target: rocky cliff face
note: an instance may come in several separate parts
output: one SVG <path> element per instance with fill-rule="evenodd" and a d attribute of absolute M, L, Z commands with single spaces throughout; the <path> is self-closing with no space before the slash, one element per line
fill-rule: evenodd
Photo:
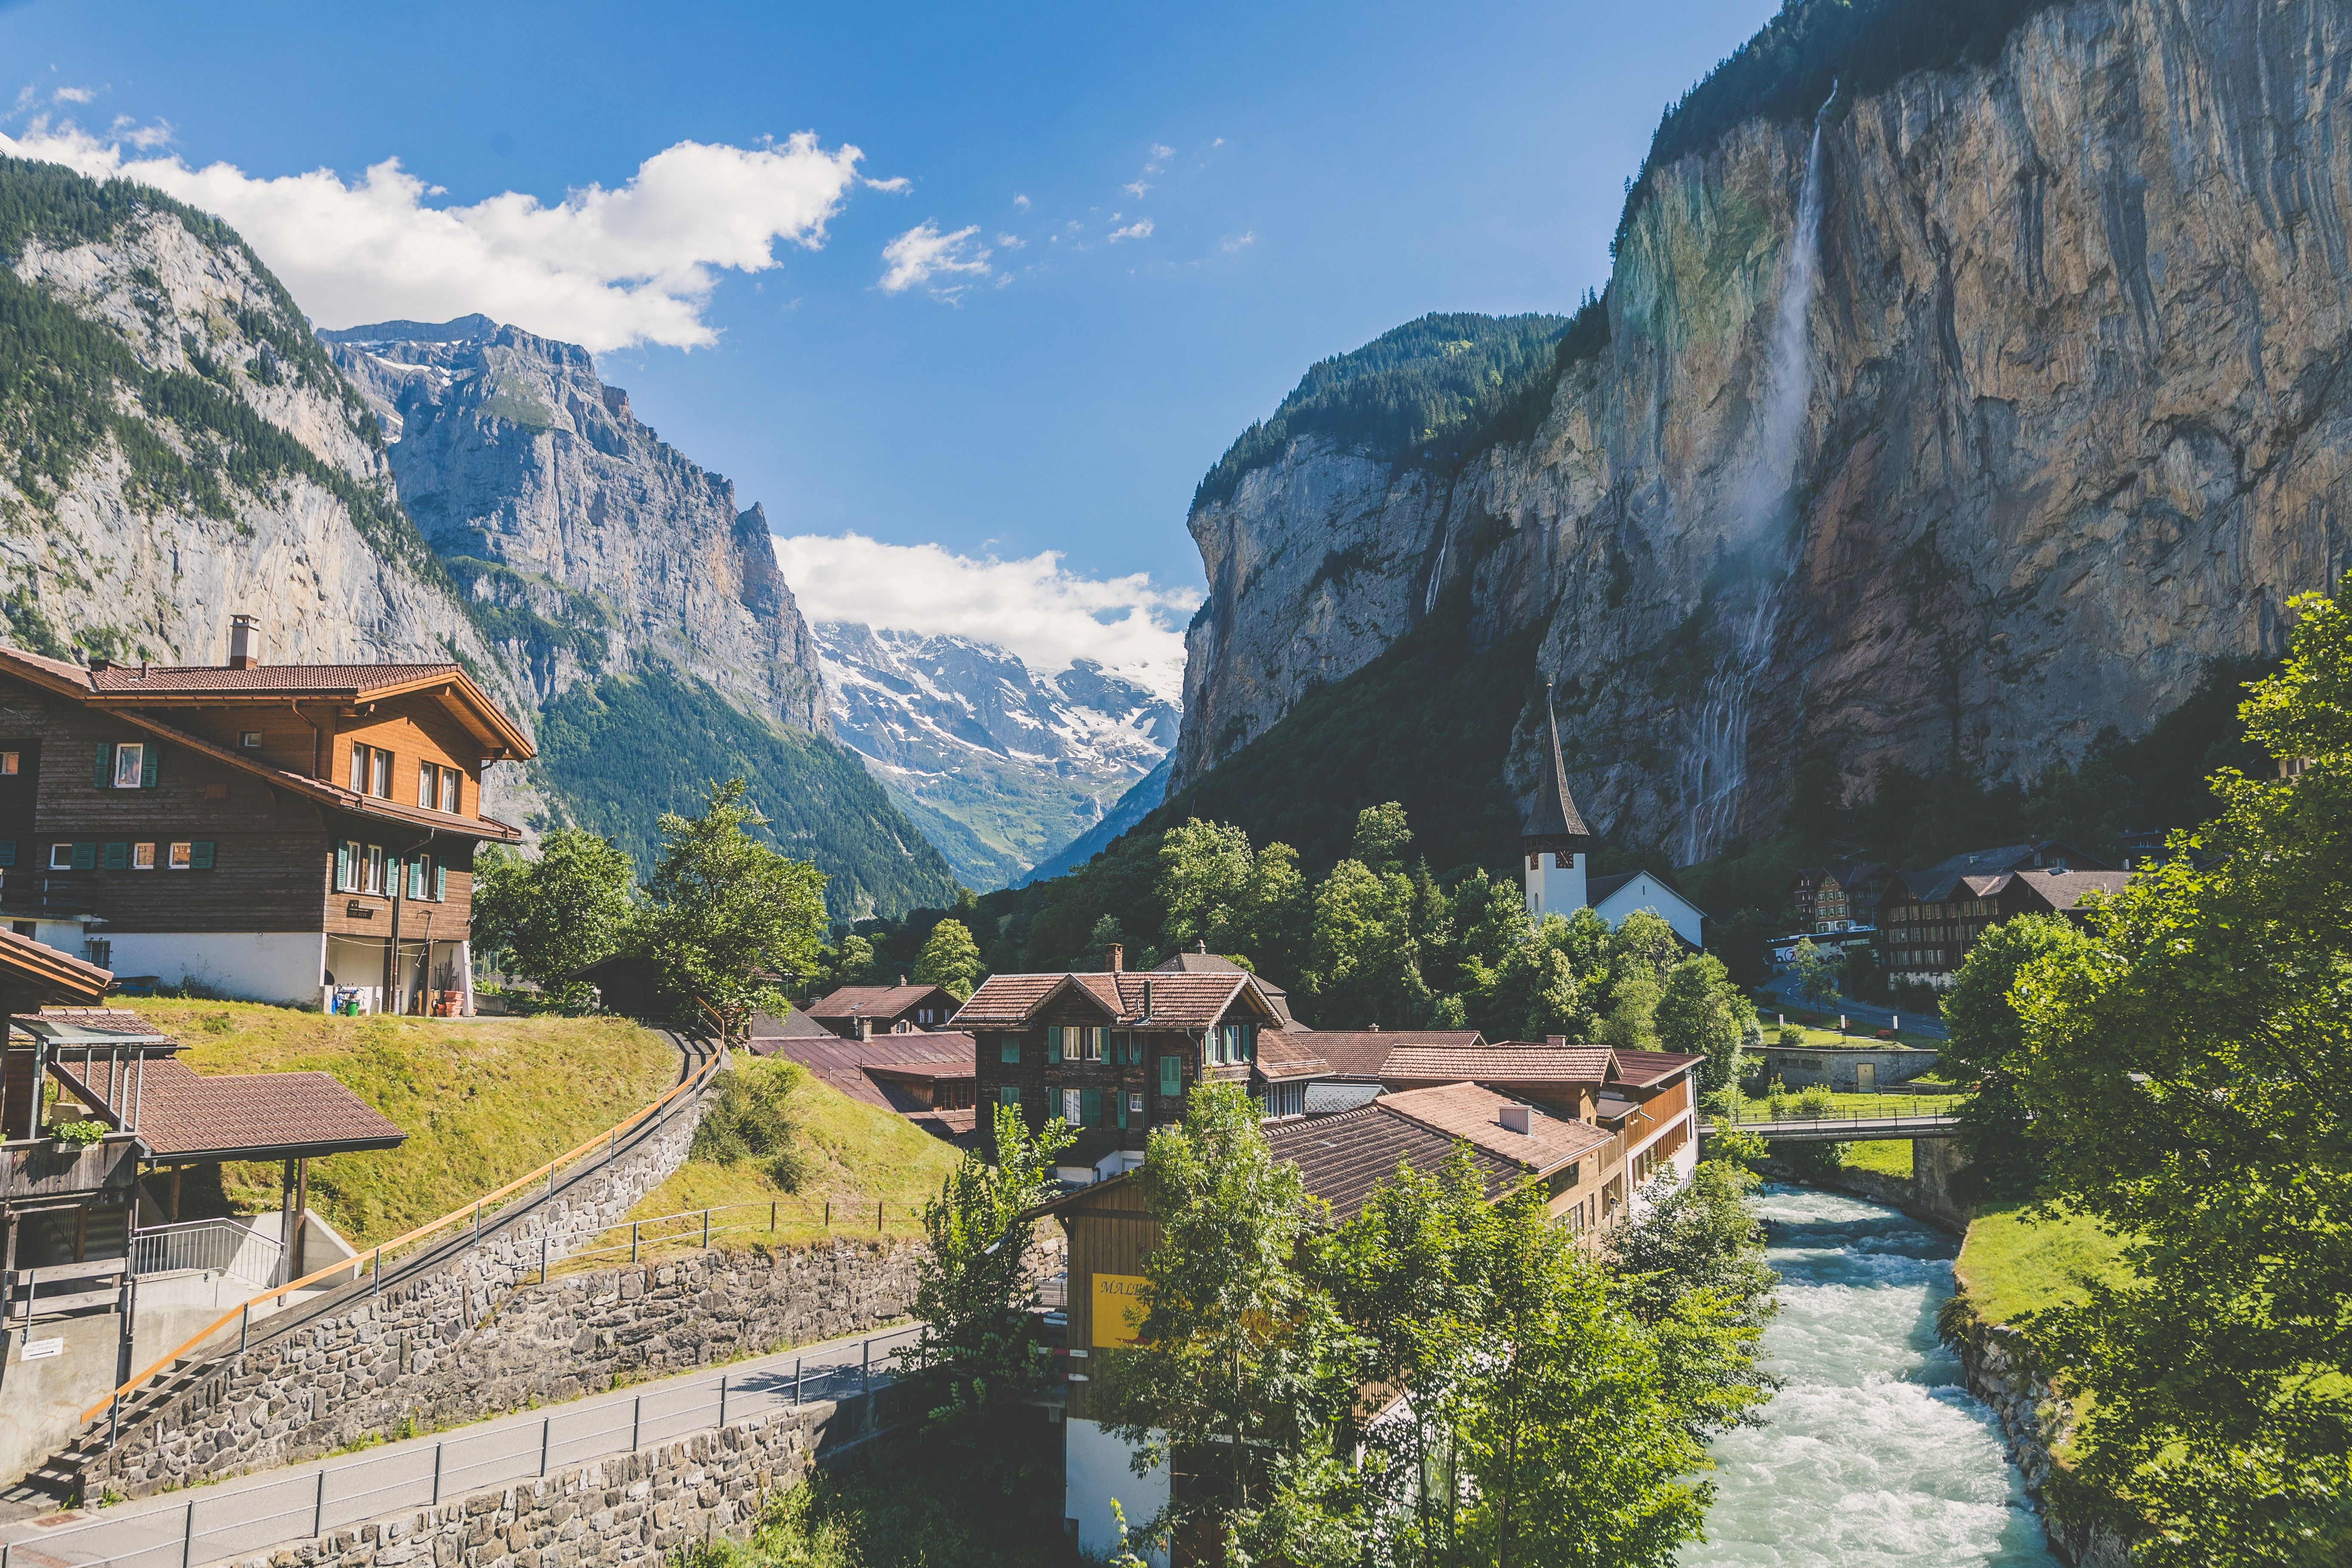
<path fill-rule="evenodd" d="M 396 501 L 383 451 L 360 396 L 335 373 L 286 293 L 231 233 L 153 193 L 90 186 L 62 171 L 9 161 L 5 171 L 21 229 L 4 237 L 6 352 L 19 374 L 0 378 L 7 460 L 0 465 L 0 563 L 8 638 L 40 652 L 191 663 L 223 662 L 231 615 L 256 616 L 269 660 L 468 659 L 527 727 L 531 717 Z M 491 770 L 489 809 L 520 817 L 537 803 L 515 767 Z M 45 183 L 74 184 L 75 202 L 49 205 Z"/>
<path fill-rule="evenodd" d="M 674 450 L 632 416 L 625 392 L 600 383 L 587 352 L 473 316 L 441 325 L 392 322 L 320 334 L 383 422 L 402 503 L 471 599 L 483 626 L 541 702 L 652 658 L 708 684 L 747 710 L 806 731 L 831 732 L 814 641 L 775 562 L 765 516 L 757 505 L 739 511 L 732 484 Z"/>
<path fill-rule="evenodd" d="M 2185 696 L 2209 656 L 2278 649 L 2284 598 L 2332 584 L 2347 564 L 2352 456 L 2352 13 L 2323 0 L 2226 0 L 2190 8 L 2147 0 L 2087 0 L 2034 15 L 1987 68 L 1916 74 L 1826 114 L 1820 136 L 1819 284 L 1797 303 L 1799 378 L 1772 358 L 1813 128 L 1757 121 L 1664 171 L 1622 240 L 1607 297 L 1608 343 L 1566 367 L 1538 434 L 1443 466 L 1396 464 L 1307 438 L 1190 518 L 1213 593 L 1190 634 L 1186 709 L 1171 787 L 1181 787 L 1275 722 L 1308 690 L 1358 670 L 1454 592 L 1468 595 L 1477 639 L 1538 629 L 1540 672 L 1554 679 L 1579 801 L 1606 827 L 1694 859 L 1775 820 L 1798 746 L 1834 754 L 1856 785 L 1882 756 L 2015 777 L 2076 751 L 2106 724 L 2132 731 Z M 1536 697 L 1512 749 L 1519 786 L 1533 779 Z M 1787 454 L 1776 455 L 1767 409 L 1795 386 Z"/>
<path fill-rule="evenodd" d="M 962 638 L 825 622 L 816 629 L 838 737 L 859 752 L 898 805 L 940 845 L 960 879 L 973 889 L 993 889 L 1017 878 L 1100 824 L 1139 782 L 1157 768 L 1178 733 L 1176 707 L 1087 659 L 1054 675 L 1038 674 L 1006 649 Z"/>

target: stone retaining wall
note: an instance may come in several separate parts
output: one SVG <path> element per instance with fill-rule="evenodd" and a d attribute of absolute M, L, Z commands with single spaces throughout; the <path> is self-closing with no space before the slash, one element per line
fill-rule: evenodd
<path fill-rule="evenodd" d="M 658 1447 L 612 1457 L 426 1508 L 414 1509 L 226 1563 L 223 1568 L 597 1568 L 658 1563 L 668 1553 L 715 1534 L 746 1536 L 765 1496 L 788 1489 L 806 1477 L 813 1464 L 886 1429 L 901 1415 L 895 1389 L 876 1395 L 779 1411 Z"/>
<path fill-rule="evenodd" d="M 678 1101 L 642 1141 L 544 1199 L 538 1208 L 438 1265 L 372 1295 L 365 1281 L 344 1289 L 326 1315 L 223 1358 L 193 1383 L 123 1421 L 111 1449 L 80 1460 L 81 1496 L 93 1498 L 108 1488 L 125 1497 L 141 1497 L 164 1487 L 299 1461 L 373 1435 L 391 1436 L 412 1402 L 400 1396 L 421 1352 L 436 1356 L 494 1327 L 493 1312 L 538 1274 L 543 1259 L 559 1259 L 614 1225 L 684 1162 L 707 1097 Z"/>
<path fill-rule="evenodd" d="M 2131 1556 L 2127 1541 L 2105 1522 L 2089 1515 L 2076 1488 L 2051 1485 L 2055 1468 L 2052 1448 L 2062 1441 L 2072 1418 L 2067 1402 L 2038 1368 L 2021 1333 L 2008 1325 L 1986 1325 L 1971 1320 L 1943 1325 L 1962 1356 L 1968 1388 L 1996 1413 L 2029 1492 L 2042 1507 L 2046 1533 L 2058 1553 L 2081 1568 L 2127 1568 Z"/>

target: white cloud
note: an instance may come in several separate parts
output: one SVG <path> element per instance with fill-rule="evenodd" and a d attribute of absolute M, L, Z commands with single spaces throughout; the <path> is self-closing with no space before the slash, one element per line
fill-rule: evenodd
<path fill-rule="evenodd" d="M 1001 232 L 995 237 L 995 243 L 1001 248 L 1016 250 L 1025 247 L 1025 242 L 1018 237 L 1010 233 Z"/>
<path fill-rule="evenodd" d="M 1223 241 L 1220 247 L 1226 254 L 1236 253 L 1255 244 L 1256 237 L 1254 231 L 1247 231 L 1238 236 L 1228 238 Z"/>
<path fill-rule="evenodd" d="M 175 138 L 176 129 L 169 121 L 159 119 L 145 125 L 138 124 L 128 115 L 118 115 L 109 129 L 109 137 L 143 151 L 169 144 Z"/>
<path fill-rule="evenodd" d="M 53 101 L 79 104 L 87 104 L 94 100 L 95 90 L 85 87 L 61 86 L 53 94 Z"/>
<path fill-rule="evenodd" d="M 1061 552 L 1048 551 L 1025 560 L 975 559 L 933 545 L 893 545 L 854 533 L 837 537 L 804 535 L 774 539 L 779 563 L 806 618 L 969 637 L 1007 648 L 1041 674 L 1057 674 L 1077 658 L 1090 658 L 1174 701 L 1181 699 L 1184 657 L 1181 628 L 1202 595 L 1156 588 L 1145 574 L 1108 579 L 1088 579 L 1063 569 Z"/>
<path fill-rule="evenodd" d="M 892 194 L 904 194 L 911 190 L 911 181 L 904 175 L 885 180 L 862 177 L 860 183 L 867 188 Z"/>
<path fill-rule="evenodd" d="M 1108 242 L 1115 244 L 1126 240 L 1149 237 L 1154 231 L 1154 223 L 1152 219 L 1145 217 L 1123 227 L 1112 231 L 1108 237 Z"/>
<path fill-rule="evenodd" d="M 1152 187 L 1148 184 L 1139 180 L 1124 185 L 1120 188 L 1139 201 Z"/>
<path fill-rule="evenodd" d="M 928 219 L 888 242 L 881 252 L 887 266 L 879 285 L 885 292 L 898 293 L 920 286 L 943 298 L 954 298 L 970 286 L 957 279 L 990 275 L 989 249 L 976 244 L 977 224 L 942 234 L 934 219 Z"/>
<path fill-rule="evenodd" d="M 1031 199 L 1024 194 L 1016 194 L 1013 199 L 1013 204 L 1017 209 L 1024 211 L 1028 210 L 1032 205 Z"/>
<path fill-rule="evenodd" d="M 1166 145 L 1154 143 L 1150 149 L 1150 158 L 1154 163 L 1163 163 L 1173 156 L 1173 149 Z"/>
<path fill-rule="evenodd" d="M 856 177 L 858 148 L 823 149 L 812 132 L 748 148 L 683 141 L 648 158 L 623 185 L 577 187 L 551 206 L 527 194 L 506 192 L 468 206 L 428 205 L 441 192 L 387 158 L 349 184 L 331 169 L 271 178 L 253 176 L 225 162 L 193 169 L 177 156 L 127 157 L 169 138 L 169 127 L 117 128 L 106 138 L 36 120 L 18 139 L 0 134 L 0 152 L 66 163 L 93 177 L 122 176 L 149 184 L 226 220 L 247 239 L 319 325 L 336 328 L 395 318 L 442 320 L 475 311 L 599 352 L 642 342 L 694 348 L 717 342 L 703 314 L 720 268 L 757 273 L 778 266 L 776 241 L 816 249 Z"/>

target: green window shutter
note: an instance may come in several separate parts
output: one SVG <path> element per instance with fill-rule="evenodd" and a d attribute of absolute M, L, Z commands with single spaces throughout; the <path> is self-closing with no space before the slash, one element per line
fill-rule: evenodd
<path fill-rule="evenodd" d="M 77 841 L 71 846 L 71 866 L 74 870 L 87 870 L 96 868 L 98 846 L 95 842 Z"/>
<path fill-rule="evenodd" d="M 352 869 L 350 842 L 338 840 L 335 854 L 334 877 L 334 891 L 346 891 L 352 887 Z"/>
<path fill-rule="evenodd" d="M 1124 1089 L 1114 1090 L 1117 1126 L 1123 1131 L 1129 1127 L 1129 1096 Z"/>
<path fill-rule="evenodd" d="M 446 865 L 436 861 L 434 866 L 434 882 L 432 897 L 436 901 L 446 901 Z"/>
<path fill-rule="evenodd" d="M 1019 1035 L 1008 1034 L 1000 1037 L 1000 1059 L 1002 1063 L 1017 1065 L 1021 1058 L 1021 1043 Z"/>
<path fill-rule="evenodd" d="M 1097 1125 L 1102 1121 L 1102 1090 L 1098 1088 L 1086 1088 L 1081 1090 L 1081 1124 L 1091 1128 Z"/>
<path fill-rule="evenodd" d="M 213 869 L 215 863 L 215 841 L 194 841 L 191 847 L 191 869 Z"/>
<path fill-rule="evenodd" d="M 141 784 L 142 788 L 153 788 L 157 786 L 159 773 L 160 746 L 151 742 L 146 744 L 142 752 L 142 763 Z"/>
<path fill-rule="evenodd" d="M 110 788 L 112 781 L 113 755 L 113 744 L 100 742 L 97 746 L 93 779 L 94 788 Z"/>
<path fill-rule="evenodd" d="M 1165 1097 L 1175 1097 L 1181 1093 L 1181 1058 L 1174 1055 L 1163 1055 L 1159 1058 L 1160 1075 L 1159 1092 Z"/>
<path fill-rule="evenodd" d="M 1048 1065 L 1057 1064 L 1062 1060 L 1063 1047 L 1063 1030 L 1061 1026 L 1047 1026 L 1045 1033 L 1045 1059 Z"/>
<path fill-rule="evenodd" d="M 999 1087 L 999 1103 L 1005 1106 L 1017 1107 L 1021 1100 L 1021 1089 L 1019 1086 L 1007 1085 Z"/>
<path fill-rule="evenodd" d="M 127 869 L 129 862 L 129 844 L 122 841 L 110 841 L 103 845 L 103 868 L 110 870 Z"/>
<path fill-rule="evenodd" d="M 0 868 L 13 868 L 16 863 L 16 841 L 12 839 L 0 839 Z"/>

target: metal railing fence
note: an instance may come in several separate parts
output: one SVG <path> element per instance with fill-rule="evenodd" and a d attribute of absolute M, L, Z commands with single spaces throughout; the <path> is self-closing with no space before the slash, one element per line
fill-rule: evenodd
<path fill-rule="evenodd" d="M 256 1233 L 251 1226 L 233 1218 L 215 1218 L 139 1229 L 132 1237 L 133 1273 L 142 1276 L 189 1269 L 221 1272 L 264 1289 L 275 1279 L 281 1248 L 278 1240 Z"/>
<path fill-rule="evenodd" d="M 123 1517 L 100 1517 L 30 1542 L 0 1545 L 0 1568 L 187 1568 L 259 1552 L 391 1514 L 671 1441 L 760 1414 L 839 1400 L 887 1385 L 897 1375 L 890 1355 L 922 1331 L 919 1324 L 866 1337 L 837 1361 L 812 1366 L 802 1358 L 753 1371 L 728 1373 L 688 1385 L 653 1389 L 623 1401 L 598 1399 L 584 1408 L 551 1412 L 535 1423 L 509 1424 L 418 1443 L 224 1493 L 200 1492 L 185 1503 Z"/>
<path fill-rule="evenodd" d="M 921 1233 L 921 1211 L 910 1207 L 902 1215 L 894 1213 L 879 1199 L 871 1205 L 845 1200 L 782 1199 L 767 1202 L 724 1205 L 625 1222 L 598 1233 L 599 1245 L 570 1249 L 560 1261 L 569 1266 L 582 1259 L 625 1254 L 632 1263 L 660 1244 L 684 1242 L 691 1248 L 708 1249 L 719 1237 L 778 1233 L 787 1226 L 819 1228 L 843 1236 Z M 723 1223 L 714 1216 L 730 1215 Z"/>

